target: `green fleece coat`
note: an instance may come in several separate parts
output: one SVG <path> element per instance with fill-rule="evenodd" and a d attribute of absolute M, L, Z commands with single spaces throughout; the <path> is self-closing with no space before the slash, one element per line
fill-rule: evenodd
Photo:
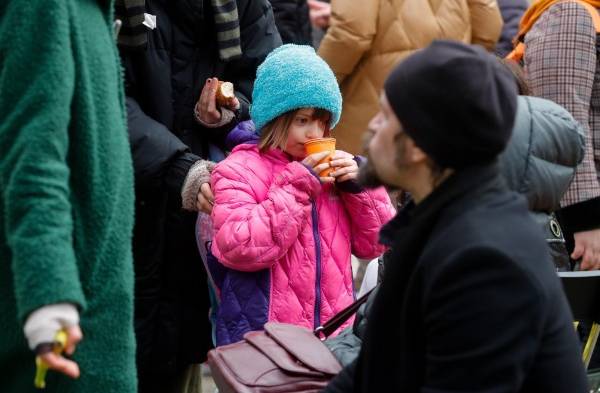
<path fill-rule="evenodd" d="M 24 321 L 31 312 L 47 304 L 70 302 L 79 306 L 84 337 L 73 357 L 81 368 L 81 378 L 73 380 L 51 371 L 48 376 L 46 392 L 78 392 L 129 393 L 136 391 L 135 344 L 133 333 L 133 270 L 131 252 L 131 238 L 133 218 L 133 173 L 125 121 L 122 81 L 112 26 L 112 1 L 76 0 L 5 0 L 0 3 L 0 393 L 34 392 L 34 355 L 28 348 L 23 332 Z"/>

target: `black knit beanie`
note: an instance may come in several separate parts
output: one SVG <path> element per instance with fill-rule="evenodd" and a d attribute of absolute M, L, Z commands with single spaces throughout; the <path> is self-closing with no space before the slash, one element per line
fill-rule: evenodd
<path fill-rule="evenodd" d="M 498 60 L 482 48 L 452 41 L 438 40 L 408 58 L 395 68 L 386 81 L 384 87 L 387 99 L 405 131 L 423 151 L 427 154 L 441 167 L 458 169 L 490 162 L 504 149 L 510 138 L 517 108 L 517 87 L 513 76 Z"/>

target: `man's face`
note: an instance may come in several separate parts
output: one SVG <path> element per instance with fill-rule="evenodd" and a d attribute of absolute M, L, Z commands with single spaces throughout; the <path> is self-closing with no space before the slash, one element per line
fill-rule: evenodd
<path fill-rule="evenodd" d="M 380 101 L 380 110 L 370 122 L 368 132 L 365 148 L 365 152 L 368 159 L 367 164 L 362 167 L 359 176 L 359 181 L 364 185 L 368 187 L 374 187 L 382 185 L 386 186 L 391 189 L 402 188 L 402 167 L 406 165 L 405 160 L 404 153 L 406 153 L 406 140 L 408 136 L 402 132 L 402 128 L 387 99 L 383 92 Z"/>

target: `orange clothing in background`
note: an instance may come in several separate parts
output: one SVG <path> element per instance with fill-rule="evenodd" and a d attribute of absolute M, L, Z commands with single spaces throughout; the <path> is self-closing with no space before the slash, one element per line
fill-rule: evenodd
<path fill-rule="evenodd" d="M 543 13 L 553 5 L 557 3 L 566 0 L 538 0 L 531 5 L 524 15 L 520 23 L 518 37 L 520 39 L 527 33 Z M 600 0 L 578 0 L 590 4 L 596 8 L 600 8 Z"/>

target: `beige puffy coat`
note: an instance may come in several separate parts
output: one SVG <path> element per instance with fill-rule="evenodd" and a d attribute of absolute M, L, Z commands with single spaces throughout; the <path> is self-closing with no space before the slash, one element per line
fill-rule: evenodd
<path fill-rule="evenodd" d="M 370 120 L 378 110 L 379 96 L 386 77 L 395 65 L 416 50 L 426 46 L 435 39 L 453 39 L 482 45 L 492 51 L 500 35 L 503 22 L 495 0 L 331 0 L 332 12 L 329 29 L 322 42 L 318 52 L 331 67 L 335 73 L 341 88 L 344 100 L 342 118 L 334 132 L 340 149 L 356 154 L 362 153 L 362 136 Z"/>

